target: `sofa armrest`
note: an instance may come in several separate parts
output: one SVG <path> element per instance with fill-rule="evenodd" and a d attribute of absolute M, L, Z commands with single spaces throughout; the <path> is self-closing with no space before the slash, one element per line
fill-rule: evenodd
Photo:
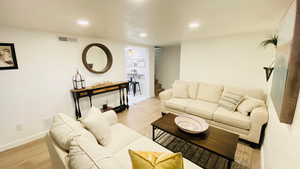
<path fill-rule="evenodd" d="M 255 124 L 262 125 L 268 122 L 268 112 L 266 107 L 264 106 L 256 108 L 251 112 L 250 118 L 251 120 L 252 125 L 253 124 Z"/>
<path fill-rule="evenodd" d="M 159 96 L 160 100 L 164 101 L 162 100 L 168 100 L 172 98 L 173 94 L 172 89 L 166 89 L 168 90 L 164 90 L 164 91 L 159 93 Z"/>

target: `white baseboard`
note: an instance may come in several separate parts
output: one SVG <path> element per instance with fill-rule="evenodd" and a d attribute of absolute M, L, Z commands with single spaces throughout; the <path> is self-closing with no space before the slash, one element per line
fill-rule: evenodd
<path fill-rule="evenodd" d="M 2 152 L 12 148 L 17 147 L 19 146 L 30 142 L 43 137 L 46 136 L 46 135 L 48 131 L 48 130 L 41 132 L 28 137 L 27 138 L 19 139 L 15 141 L 9 143 L 5 145 L 0 145 L 0 152 Z"/>
<path fill-rule="evenodd" d="M 262 145 L 260 154 L 261 160 L 260 159 L 261 164 L 260 165 L 261 169 L 264 169 L 264 150 Z"/>

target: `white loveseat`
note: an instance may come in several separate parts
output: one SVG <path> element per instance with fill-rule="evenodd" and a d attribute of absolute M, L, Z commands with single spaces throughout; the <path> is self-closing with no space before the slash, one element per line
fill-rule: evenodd
<path fill-rule="evenodd" d="M 161 111 L 167 113 L 169 112 L 177 114 L 191 114 L 203 118 L 211 125 L 228 131 L 234 133 L 238 134 L 241 138 L 257 144 L 260 142 L 260 137 L 263 125 L 267 123 L 268 119 L 268 113 L 265 104 L 255 108 L 249 113 L 251 115 L 245 115 L 237 111 L 230 111 L 222 107 L 218 104 L 223 92 L 231 92 L 240 94 L 249 97 L 265 101 L 265 95 L 263 91 L 259 89 L 244 89 L 228 86 L 209 84 L 201 82 L 195 82 L 181 81 L 177 80 L 173 85 L 173 89 L 168 89 L 160 93 L 159 95 L 161 102 Z M 181 91 L 177 89 L 176 94 L 174 94 L 174 85 L 178 84 L 187 86 L 186 91 Z"/>
<path fill-rule="evenodd" d="M 129 149 L 134 150 L 148 151 L 163 152 L 171 152 L 165 148 L 154 142 L 150 139 L 141 135 L 133 130 L 127 127 L 122 124 L 117 122 L 117 119 L 113 118 L 115 116 L 109 116 L 111 117 L 106 119 L 109 121 L 111 133 L 111 142 L 105 147 L 108 151 L 112 153 L 116 163 L 119 163 L 122 169 L 132 169 L 131 162 L 128 152 Z M 69 152 L 65 150 L 58 146 L 57 142 L 51 134 L 51 131 L 46 137 L 49 153 L 52 161 L 53 169 L 72 169 L 69 165 Z M 184 167 L 187 169 L 203 169 L 190 161 L 184 158 Z M 100 144 L 95 146 L 101 146 Z M 83 160 L 82 163 L 86 163 Z M 108 169 L 106 168 L 100 168 L 103 169 Z M 108 168 L 111 169 L 113 168 Z"/>

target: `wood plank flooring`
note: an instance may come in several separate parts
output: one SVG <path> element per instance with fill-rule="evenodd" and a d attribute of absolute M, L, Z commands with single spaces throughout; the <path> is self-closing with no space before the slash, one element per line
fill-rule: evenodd
<path fill-rule="evenodd" d="M 44 139 L 40 139 L 29 143 L 0 153 L 0 169 L 54 169 L 52 168 L 47 148 L 46 143 Z M 129 110 L 118 114 L 119 120 L 122 123 L 142 134 L 150 138 L 152 129 L 150 124 L 154 121 L 161 116 L 160 111 L 160 102 L 157 98 L 152 98 L 131 106 Z M 260 150 L 254 149 L 243 143 L 239 143 L 235 159 L 238 162 L 250 169 L 260 169 Z"/>

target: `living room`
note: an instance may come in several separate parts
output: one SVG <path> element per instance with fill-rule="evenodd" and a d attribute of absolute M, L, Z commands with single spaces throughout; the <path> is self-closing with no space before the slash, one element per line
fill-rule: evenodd
<path fill-rule="evenodd" d="M 299 5 L 296 0 L 234 1 L 192 1 L 186 2 L 178 1 L 121 0 L 109 1 L 104 0 L 78 1 L 44 1 L 30 0 L 26 1 L 4 0 L 1 5 L 0 44 L 1 107 L 2 116 L 0 124 L 0 168 L 19 169 L 36 168 L 53 169 L 68 168 L 72 169 L 91 168 L 116 168 L 113 162 L 101 161 L 100 156 L 96 163 L 90 162 L 86 157 L 78 163 L 77 158 L 72 158 L 70 147 L 66 148 L 56 136 L 72 135 L 69 130 L 54 129 L 61 126 L 60 118 L 64 118 L 77 128 L 84 128 L 85 134 L 79 133 L 96 140 L 97 146 L 106 148 L 99 137 L 99 132 L 108 133 L 100 129 L 103 124 L 89 126 L 90 115 L 103 115 L 109 118 L 111 143 L 107 149 L 111 148 L 112 154 L 105 157 L 120 163 L 121 168 L 138 169 L 133 160 L 134 151 L 157 152 L 166 152 L 170 156 L 181 157 L 172 163 L 182 163 L 184 168 L 222 168 L 271 169 L 298 168 L 298 148 L 300 124 L 298 99 L 299 91 L 299 59 L 297 48 Z M 191 116 L 207 126 L 206 131 L 192 135 L 177 126 L 171 114 L 185 118 Z M 217 116 L 220 108 L 233 109 L 221 101 L 229 86 L 234 88 L 233 93 L 243 95 L 234 106 L 232 114 L 239 112 L 239 119 Z M 242 116 L 241 105 L 250 97 L 264 102 Z M 97 63 L 92 64 L 88 57 L 92 50 L 101 53 L 103 70 L 95 70 Z M 277 66 L 280 60 L 276 57 L 281 54 L 287 57 L 288 68 L 283 76 Z M 161 143 L 155 137 L 168 135 L 175 139 Z M 198 108 L 187 106 L 198 102 L 204 100 L 210 103 Z M 198 114 L 203 108 L 214 107 L 211 113 Z M 128 66 L 128 56 L 136 56 L 133 66 Z M 170 102 L 172 98 L 187 100 L 179 103 Z M 156 79 L 163 89 L 156 93 Z M 192 155 L 183 150 L 192 149 L 191 143 L 195 147 Z M 103 156 L 99 151 L 92 155 Z M 175 145 L 184 144 L 181 149 Z M 66 142 L 71 144 L 73 137 Z M 182 167 L 173 165 L 173 169 Z M 92 114 L 101 111 L 105 113 Z M 196 86 L 194 91 L 191 86 Z M 240 120 L 246 119 L 247 123 Z"/>

